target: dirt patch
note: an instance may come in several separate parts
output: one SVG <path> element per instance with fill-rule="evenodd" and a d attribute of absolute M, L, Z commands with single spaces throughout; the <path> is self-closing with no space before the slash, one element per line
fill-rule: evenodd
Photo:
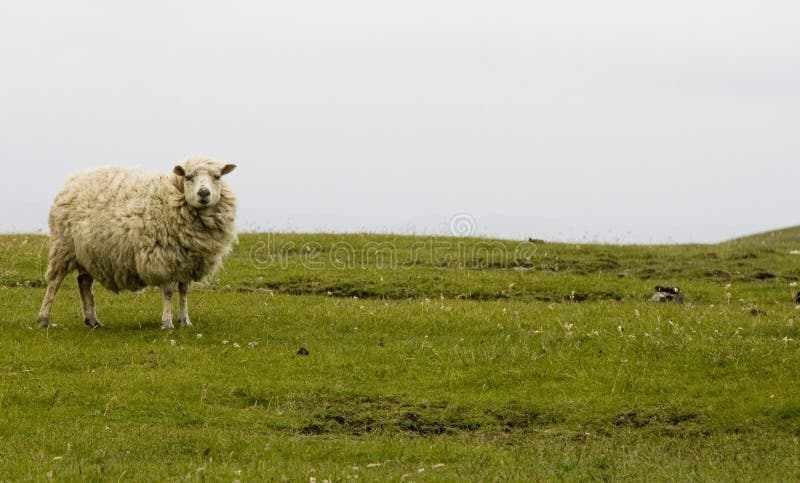
<path fill-rule="evenodd" d="M 302 434 L 314 434 L 342 433 L 356 435 L 379 431 L 402 431 L 423 436 L 432 435 L 451 434 L 461 432 L 475 432 L 484 430 L 509 432 L 536 429 L 563 421 L 563 418 L 552 416 L 519 403 L 512 402 L 502 407 L 482 410 L 470 407 L 452 407 L 447 405 L 405 404 L 394 401 L 364 401 L 355 405 L 351 402 L 346 407 L 334 408 L 316 414 L 298 430 Z"/>
<path fill-rule="evenodd" d="M 699 419 L 700 415 L 694 412 L 673 412 L 661 410 L 654 411 L 631 411 L 618 414 L 612 418 L 611 425 L 615 427 L 627 427 L 639 429 L 653 425 L 668 426 L 676 427 L 689 422 L 693 422 Z"/>

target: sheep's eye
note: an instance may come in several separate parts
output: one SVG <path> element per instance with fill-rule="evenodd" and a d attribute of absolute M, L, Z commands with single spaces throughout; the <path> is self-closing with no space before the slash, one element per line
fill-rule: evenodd
<path fill-rule="evenodd" d="M 220 180 L 221 176 L 219 175 L 215 175 L 213 176 L 214 180 Z"/>
<path fill-rule="evenodd" d="M 185 176 L 185 180 L 190 182 L 193 181 L 194 177 L 192 176 Z"/>

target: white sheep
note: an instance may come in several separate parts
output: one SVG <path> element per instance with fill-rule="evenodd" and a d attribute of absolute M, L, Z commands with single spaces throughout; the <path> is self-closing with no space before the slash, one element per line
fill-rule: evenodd
<path fill-rule="evenodd" d="M 192 157 L 175 167 L 171 174 L 150 174 L 138 169 L 112 167 L 89 170 L 71 176 L 56 197 L 50 211 L 49 220 L 51 243 L 46 277 L 48 284 L 38 318 L 40 327 L 48 327 L 52 304 L 61 283 L 68 274 L 77 269 L 84 322 L 92 328 L 103 327 L 95 313 L 92 286 L 94 279 L 113 292 L 124 290 L 136 291 L 148 286 L 161 287 L 163 296 L 162 329 L 172 329 L 172 297 L 176 281 L 179 289 L 179 323 L 185 326 L 192 326 L 188 315 L 187 292 L 191 281 L 198 281 L 214 273 L 236 240 L 235 223 L 236 200 L 230 188 L 220 177 L 236 169 L 234 164 L 222 164 L 212 158 Z"/>

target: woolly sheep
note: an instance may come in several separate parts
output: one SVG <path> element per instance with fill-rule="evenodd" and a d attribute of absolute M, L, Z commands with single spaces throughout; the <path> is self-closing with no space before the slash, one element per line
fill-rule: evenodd
<path fill-rule="evenodd" d="M 170 174 L 150 174 L 138 169 L 111 167 L 94 169 L 71 176 L 56 197 L 49 214 L 51 241 L 46 277 L 48 284 L 38 318 L 40 327 L 49 327 L 51 306 L 64 277 L 76 269 L 85 324 L 93 328 L 102 326 L 95 313 L 92 286 L 94 279 L 111 291 L 139 290 L 147 286 L 161 287 L 163 297 L 162 329 L 172 329 L 172 297 L 176 281 L 179 289 L 179 323 L 185 326 L 192 326 L 188 313 L 187 295 L 190 284 L 214 273 L 236 240 L 235 222 L 236 200 L 230 188 L 221 178 L 235 169 L 234 164 L 223 164 L 209 157 L 189 157 Z"/>

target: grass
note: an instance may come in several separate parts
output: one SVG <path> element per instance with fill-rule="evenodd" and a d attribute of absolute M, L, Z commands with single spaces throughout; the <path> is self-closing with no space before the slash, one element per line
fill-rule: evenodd
<path fill-rule="evenodd" d="M 98 315 L 108 328 L 92 331 L 83 326 L 74 276 L 66 281 L 53 310 L 54 329 L 36 330 L 36 315 L 44 289 L 47 242 L 45 236 L 2 236 L 0 244 L 0 480 L 267 480 L 494 480 L 799 480 L 800 394 L 800 347 L 793 285 L 800 277 L 800 256 L 788 253 L 800 245 L 800 228 L 713 245 L 628 246 L 357 235 L 246 234 L 217 277 L 190 293 L 193 330 L 160 331 L 160 294 L 154 290 L 116 295 L 97 288 Z M 679 285 L 686 295 L 687 305 L 649 303 L 655 284 Z"/>

